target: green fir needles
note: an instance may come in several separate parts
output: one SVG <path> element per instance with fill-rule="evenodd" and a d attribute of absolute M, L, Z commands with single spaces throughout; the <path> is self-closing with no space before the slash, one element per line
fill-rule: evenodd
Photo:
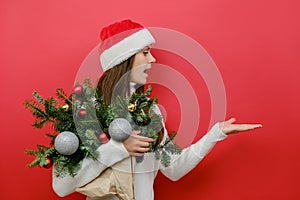
<path fill-rule="evenodd" d="M 93 87 L 87 78 L 82 85 L 76 84 L 71 95 L 66 95 L 62 89 L 56 89 L 56 98 L 51 97 L 47 99 L 44 98 L 36 92 L 33 92 L 34 100 L 26 100 L 24 104 L 31 112 L 36 119 L 32 126 L 38 129 L 42 129 L 46 124 L 50 124 L 54 132 L 45 134 L 50 140 L 49 146 L 37 145 L 37 150 L 25 150 L 26 154 L 35 155 L 35 160 L 27 166 L 32 167 L 39 165 L 46 168 L 50 168 L 54 163 L 54 171 L 56 176 L 62 177 L 67 173 L 72 176 L 75 176 L 81 165 L 81 161 L 85 158 L 89 158 L 96 159 L 99 155 L 97 149 L 100 145 L 104 145 L 110 138 L 108 134 L 108 128 L 111 122 L 116 118 L 124 118 L 130 122 L 133 130 L 140 130 L 142 136 L 150 137 L 156 140 L 150 146 L 149 152 L 155 153 L 156 159 L 159 159 L 163 166 L 169 166 L 171 161 L 171 155 L 181 153 L 181 149 L 176 145 L 172 141 L 177 132 L 172 132 L 169 137 L 165 136 L 164 129 L 161 116 L 158 111 L 157 102 L 157 98 L 149 98 L 152 89 L 150 85 L 144 94 L 133 93 L 129 98 L 125 98 L 118 96 L 115 102 L 108 105 L 104 103 L 101 93 L 98 89 Z M 70 155 L 65 155 L 55 149 L 55 139 L 60 133 L 66 131 L 74 133 L 79 138 L 79 143 L 77 151 Z M 68 143 L 65 147 L 68 148 Z"/>

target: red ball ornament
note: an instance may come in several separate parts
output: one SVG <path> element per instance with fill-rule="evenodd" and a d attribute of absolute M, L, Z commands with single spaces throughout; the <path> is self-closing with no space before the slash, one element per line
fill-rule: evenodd
<path fill-rule="evenodd" d="M 86 110 L 87 109 L 81 108 L 79 111 L 79 116 L 81 117 L 85 117 L 87 113 Z"/>
<path fill-rule="evenodd" d="M 109 138 L 107 134 L 103 132 L 103 133 L 100 134 L 99 137 L 100 142 L 103 144 L 107 143 L 109 140 Z"/>
<path fill-rule="evenodd" d="M 46 159 L 46 163 L 43 167 L 47 169 L 51 168 L 53 166 L 53 162 L 51 158 L 47 157 Z"/>
<path fill-rule="evenodd" d="M 76 85 L 73 89 L 73 93 L 77 95 L 81 95 L 83 91 L 83 86 L 81 85 Z"/>

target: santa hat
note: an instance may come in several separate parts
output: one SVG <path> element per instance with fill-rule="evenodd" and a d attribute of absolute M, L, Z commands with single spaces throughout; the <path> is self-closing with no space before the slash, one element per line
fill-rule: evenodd
<path fill-rule="evenodd" d="M 121 63 L 141 50 L 145 47 L 154 43 L 155 40 L 149 31 L 141 25 L 132 21 L 128 19 L 120 22 L 115 23 L 103 28 L 100 34 L 101 43 L 99 48 L 100 58 L 100 62 L 104 71 L 106 71 Z"/>

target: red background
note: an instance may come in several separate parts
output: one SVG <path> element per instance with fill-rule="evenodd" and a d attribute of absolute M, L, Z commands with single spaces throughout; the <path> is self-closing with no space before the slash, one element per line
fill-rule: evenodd
<path fill-rule="evenodd" d="M 188 35 L 204 46 L 216 63 L 224 80 L 227 96 L 227 117 L 236 116 L 239 123 L 248 122 L 258 122 L 264 124 L 262 129 L 232 136 L 217 145 L 205 160 L 189 174 L 175 184 L 159 174 L 155 184 L 156 199 L 201 199 L 205 200 L 226 199 L 300 199 L 299 181 L 300 177 L 299 120 L 300 109 L 298 104 L 300 99 L 298 76 L 300 72 L 299 49 L 300 44 L 299 11 L 299 2 L 295 0 L 272 0 L 261 1 L 215 0 L 161 1 L 157 0 L 147 1 L 92 1 L 58 0 L 46 1 L 30 0 L 24 1 L 2 0 L 0 4 L 0 41 L 1 47 L 0 58 L 2 91 L 0 100 L 1 118 L 1 157 L 0 168 L 2 172 L 0 195 L 0 199 L 60 199 L 51 189 L 51 171 L 40 168 L 27 169 L 26 164 L 32 161 L 33 157 L 24 154 L 22 150 L 34 148 L 37 143 L 47 143 L 42 131 L 32 129 L 33 118 L 29 111 L 24 109 L 23 100 L 31 98 L 32 91 L 36 90 L 46 97 L 53 96 L 56 88 L 61 87 L 70 92 L 78 69 L 84 58 L 99 43 L 98 34 L 101 27 L 117 20 L 131 18 L 147 26 L 164 27 L 176 30 Z M 167 105 L 169 125 L 170 127 L 177 119 L 172 105 Z M 85 199 L 80 194 L 74 194 L 64 199 Z M 166 102 L 166 97 L 158 91 L 162 97 L 162 103 Z M 197 137 L 203 135 L 205 130 L 200 130 Z"/>

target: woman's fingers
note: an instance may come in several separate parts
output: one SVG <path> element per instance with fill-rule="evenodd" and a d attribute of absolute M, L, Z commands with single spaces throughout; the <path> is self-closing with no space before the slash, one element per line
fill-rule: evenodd
<path fill-rule="evenodd" d="M 148 143 L 150 142 L 142 142 L 142 140 L 139 144 L 139 146 L 143 147 L 144 148 L 148 148 L 150 144 Z"/>
<path fill-rule="evenodd" d="M 140 134 L 140 131 L 138 131 L 134 130 L 128 139 L 123 142 L 124 145 L 130 155 L 137 156 L 141 156 L 145 153 L 149 151 L 149 143 L 154 141 L 154 139 L 138 135 Z"/>
<path fill-rule="evenodd" d="M 223 132 L 228 135 L 229 134 L 245 131 L 251 130 L 253 129 L 260 128 L 263 126 L 260 124 L 232 124 L 237 120 L 234 118 L 232 118 L 220 124 L 220 127 Z"/>
<path fill-rule="evenodd" d="M 251 130 L 256 128 L 260 128 L 263 126 L 260 124 L 243 124 L 245 125 L 241 125 L 240 129 L 241 127 L 241 130 Z"/>
<path fill-rule="evenodd" d="M 133 137 L 142 142 L 149 142 L 147 143 L 151 142 L 154 142 L 154 139 L 152 138 L 142 136 L 138 135 L 142 132 L 140 131 L 132 131 L 132 133 L 131 137 Z"/>
<path fill-rule="evenodd" d="M 260 124 L 243 124 L 239 125 L 231 124 L 235 130 L 236 129 L 238 131 L 242 131 L 251 130 L 253 129 L 262 127 L 262 125 Z"/>
<path fill-rule="evenodd" d="M 132 135 L 137 135 L 141 133 L 141 131 L 137 130 L 133 130 L 132 133 Z"/>
<path fill-rule="evenodd" d="M 230 118 L 230 119 L 225 122 L 225 123 L 230 124 L 234 123 L 236 120 L 235 118 Z"/>
<path fill-rule="evenodd" d="M 137 148 L 137 151 L 135 152 L 145 153 L 149 151 L 149 148 L 145 147 L 141 147 Z"/>

